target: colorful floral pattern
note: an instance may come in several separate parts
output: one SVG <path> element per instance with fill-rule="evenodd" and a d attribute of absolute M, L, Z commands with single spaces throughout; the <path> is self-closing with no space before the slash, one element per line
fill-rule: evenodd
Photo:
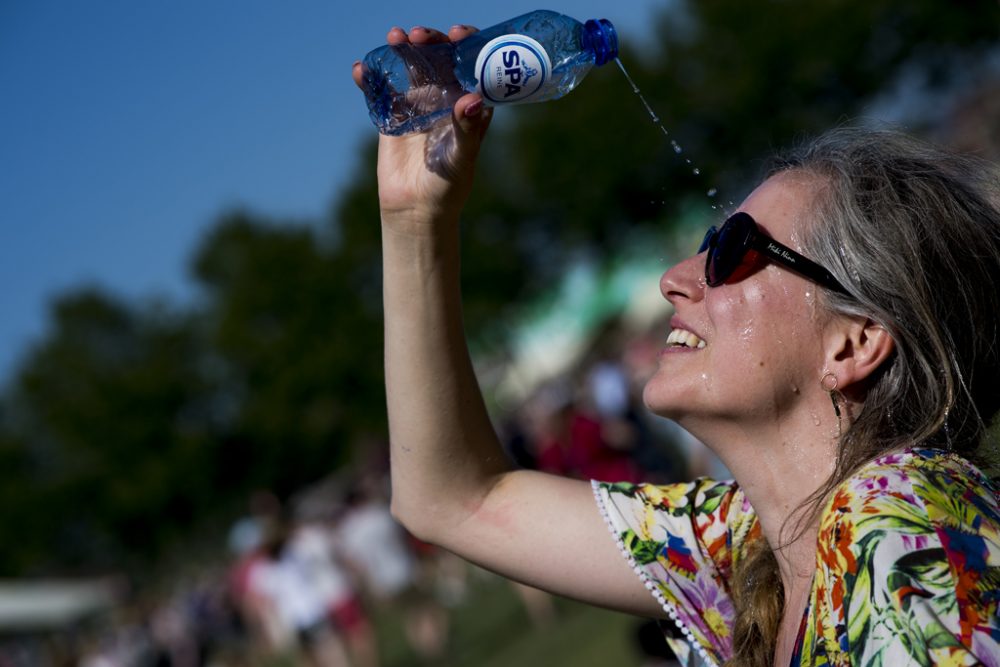
<path fill-rule="evenodd" d="M 818 542 L 816 575 L 792 665 L 819 666 L 976 665 L 1000 667 L 1000 494 L 987 478 L 963 458 L 937 450 L 919 449 L 886 456 L 872 462 L 838 487 L 822 513 Z M 727 583 L 749 540 L 759 534 L 758 518 L 735 482 L 700 479 L 690 483 L 665 486 L 593 483 L 600 507 L 625 556 L 686 637 L 692 647 L 676 646 L 678 655 L 691 654 L 690 664 L 720 665 L 731 656 L 733 612 Z"/>

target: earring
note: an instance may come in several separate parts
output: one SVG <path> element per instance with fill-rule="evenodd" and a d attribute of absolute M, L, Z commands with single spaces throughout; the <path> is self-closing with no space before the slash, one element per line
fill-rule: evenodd
<path fill-rule="evenodd" d="M 837 390 L 839 383 L 837 376 L 833 373 L 828 371 L 822 377 L 820 383 L 821 388 L 829 394 L 834 410 L 836 416 L 838 420 L 838 432 L 842 435 L 842 428 L 841 411 L 837 399 L 838 394 Z"/>

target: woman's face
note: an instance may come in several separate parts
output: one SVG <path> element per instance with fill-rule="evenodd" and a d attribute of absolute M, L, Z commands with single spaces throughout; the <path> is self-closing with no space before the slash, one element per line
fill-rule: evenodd
<path fill-rule="evenodd" d="M 654 412 L 677 420 L 689 428 L 721 420 L 748 426 L 759 421 L 777 421 L 802 404 L 803 389 L 813 390 L 822 375 L 822 328 L 827 318 L 816 303 L 816 284 L 772 262 L 760 261 L 719 287 L 707 287 L 704 280 L 704 252 L 675 265 L 660 280 L 661 293 L 674 307 L 670 336 L 658 359 L 658 369 L 644 389 L 644 402 Z M 810 223 L 810 206 L 816 186 L 814 178 L 793 172 L 783 172 L 762 183 L 738 208 L 754 217 L 764 233 L 800 252 L 800 238 Z"/>

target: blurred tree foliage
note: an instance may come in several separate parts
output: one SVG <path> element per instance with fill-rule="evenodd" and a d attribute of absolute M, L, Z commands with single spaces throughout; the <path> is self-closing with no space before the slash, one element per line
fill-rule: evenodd
<path fill-rule="evenodd" d="M 219 375 L 220 386 L 231 404 L 224 488 L 245 488 L 247 484 L 268 486 L 287 494 L 306 481 L 316 479 L 347 458 L 349 443 L 366 433 L 379 432 L 383 418 L 381 324 L 375 278 L 378 256 L 366 256 L 360 261 L 346 253 L 324 248 L 312 227 L 274 226 L 241 213 L 222 220 L 197 252 L 193 270 L 209 296 L 201 315 Z"/>
<path fill-rule="evenodd" d="M 248 489 L 266 485 L 284 495 L 358 455 L 356 443 L 384 435 L 379 233 L 373 139 L 358 159 L 357 177 L 324 221 L 304 226 L 237 212 L 220 219 L 194 254 L 191 266 L 203 296 L 189 308 L 128 304 L 92 288 L 71 293 L 54 302 L 51 330 L 26 359 L 0 403 L 0 498 L 7 509 L 0 520 L 0 575 L 128 567 L 137 571 L 216 514 L 233 511 Z M 564 101 L 500 110 L 481 163 L 476 189 L 465 213 L 463 277 L 468 331 L 489 349 L 502 350 L 511 305 L 544 290 L 576 256 L 608 257 L 638 230 L 664 229 L 686 200 L 709 202 L 705 191 L 717 186 L 721 204 L 738 198 L 758 167 L 754 161 L 779 146 L 864 112 L 871 100 L 907 73 L 919 72 L 930 85 L 948 86 L 956 74 L 996 52 L 1000 7 L 994 0 L 976 0 L 959 4 L 908 0 L 819 0 L 805 5 L 784 0 L 673 2 L 656 20 L 656 41 L 642 54 L 622 35 L 622 60 L 670 134 L 664 137 L 613 64 L 599 69 Z"/>
<path fill-rule="evenodd" d="M 33 572 L 59 566 L 106 563 L 131 563 L 136 555 L 148 555 L 183 537 L 185 529 L 214 498 L 213 478 L 218 464 L 218 435 L 213 423 L 214 393 L 202 366 L 208 352 L 191 316 L 154 305 L 140 309 L 131 308 L 98 291 L 85 290 L 60 298 L 53 306 L 53 333 L 33 351 L 4 404 L 0 456 L 3 460 L 1 493 L 5 499 L 2 528 L 4 572 Z"/>

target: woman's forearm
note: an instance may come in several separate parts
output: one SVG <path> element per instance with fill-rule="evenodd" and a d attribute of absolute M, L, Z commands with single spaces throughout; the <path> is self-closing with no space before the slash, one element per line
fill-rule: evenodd
<path fill-rule="evenodd" d="M 430 541 L 441 541 L 441 529 L 452 527 L 474 513 L 508 466 L 488 416 L 469 356 L 462 322 L 460 294 L 459 236 L 457 220 L 424 224 L 420 221 L 382 221 L 385 324 L 385 368 L 390 437 L 394 514 L 415 534 Z"/>

